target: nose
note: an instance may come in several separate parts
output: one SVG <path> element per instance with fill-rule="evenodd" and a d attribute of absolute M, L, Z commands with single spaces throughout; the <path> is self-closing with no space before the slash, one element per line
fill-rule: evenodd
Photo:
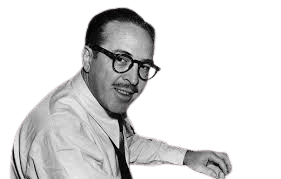
<path fill-rule="evenodd" d="M 132 68 L 126 73 L 126 80 L 128 80 L 131 84 L 135 86 L 138 85 L 139 81 L 138 70 L 138 64 L 134 64 Z"/>

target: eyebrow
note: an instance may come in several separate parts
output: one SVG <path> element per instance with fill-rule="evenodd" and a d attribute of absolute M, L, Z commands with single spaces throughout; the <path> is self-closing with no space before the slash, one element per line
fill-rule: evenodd
<path fill-rule="evenodd" d="M 113 50 L 114 53 L 121 53 L 129 56 L 133 58 L 134 59 L 132 54 L 124 50 L 120 49 Z M 143 62 L 153 63 L 153 59 L 137 59 Z"/>

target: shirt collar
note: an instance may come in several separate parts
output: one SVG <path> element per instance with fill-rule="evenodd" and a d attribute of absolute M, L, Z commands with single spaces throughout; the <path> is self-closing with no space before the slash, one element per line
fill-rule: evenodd
<path fill-rule="evenodd" d="M 117 146 L 119 146 L 119 129 L 118 120 L 111 117 L 110 117 L 94 96 L 93 96 L 85 82 L 80 71 L 73 79 L 71 83 L 72 86 L 79 99 L 83 106 L 90 115 L 95 121 L 104 131 L 111 139 L 115 144 Z M 90 121 L 91 124 L 94 121 Z"/>

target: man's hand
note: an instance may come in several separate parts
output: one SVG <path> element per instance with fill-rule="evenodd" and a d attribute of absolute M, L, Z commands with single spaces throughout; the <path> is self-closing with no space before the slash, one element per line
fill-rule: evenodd
<path fill-rule="evenodd" d="M 226 175 L 230 173 L 232 167 L 229 159 L 226 153 L 209 151 L 187 151 L 185 155 L 183 164 L 198 172 L 205 174 L 214 178 L 224 179 Z"/>

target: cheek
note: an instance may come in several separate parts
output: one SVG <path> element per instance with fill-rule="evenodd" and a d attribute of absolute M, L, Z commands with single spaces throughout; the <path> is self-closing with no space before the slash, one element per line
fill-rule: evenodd
<path fill-rule="evenodd" d="M 94 75 L 96 76 L 96 87 L 98 91 L 99 97 L 106 101 L 107 101 L 112 99 L 113 91 L 113 87 L 112 85 L 119 79 L 119 75 L 114 72 L 111 67 L 110 64 L 105 65 L 107 66 L 100 66 L 96 71 Z"/>
<path fill-rule="evenodd" d="M 140 81 L 139 86 L 139 93 L 143 93 L 142 92 L 146 86 L 147 82 L 143 81 Z"/>
<path fill-rule="evenodd" d="M 89 79 L 90 89 L 95 98 L 100 102 L 100 101 L 103 97 L 104 85 L 103 82 L 104 81 L 106 80 L 102 79 L 104 76 L 104 72 L 98 63 L 92 63 L 91 66 L 89 74 Z"/>

